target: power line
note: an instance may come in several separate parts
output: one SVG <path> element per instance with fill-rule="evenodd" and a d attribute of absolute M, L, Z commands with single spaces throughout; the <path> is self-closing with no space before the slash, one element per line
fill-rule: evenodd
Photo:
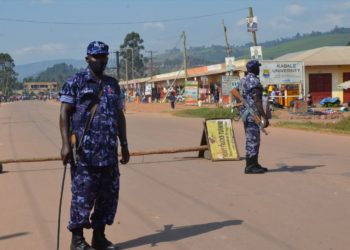
<path fill-rule="evenodd" d="M 12 22 L 25 23 L 41 24 L 60 25 L 123 25 L 142 24 L 153 23 L 164 22 L 162 23 L 190 20 L 205 18 L 215 16 L 234 13 L 248 9 L 249 8 L 240 8 L 242 9 L 238 9 L 221 12 L 218 12 L 210 14 L 196 16 L 179 18 L 160 19 L 144 21 L 126 22 L 78 22 L 46 21 L 40 20 L 20 19 L 12 18 L 0 17 L 0 21 Z"/>

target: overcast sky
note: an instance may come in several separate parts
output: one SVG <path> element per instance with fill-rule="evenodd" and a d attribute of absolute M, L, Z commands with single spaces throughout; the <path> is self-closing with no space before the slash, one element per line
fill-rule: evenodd
<path fill-rule="evenodd" d="M 334 0 L 223 0 L 0 0 L 0 52 L 9 53 L 18 65 L 45 60 L 62 59 L 83 59 L 86 52 L 86 46 L 90 41 L 99 40 L 106 42 L 112 50 L 116 50 L 123 42 L 125 35 L 132 31 L 138 32 L 144 40 L 145 49 L 159 52 L 176 47 L 181 48 L 179 41 L 182 31 L 186 31 L 188 47 L 194 46 L 218 44 L 223 46 L 224 42 L 222 23 L 223 18 L 227 27 L 229 42 L 234 45 L 241 45 L 252 41 L 251 34 L 246 31 L 246 17 L 248 13 L 248 7 L 253 7 L 254 15 L 258 17 L 259 29 L 257 36 L 258 43 L 282 37 L 290 37 L 298 33 L 308 33 L 312 31 L 328 31 L 337 25 L 341 27 L 349 27 L 350 13 L 350 1 Z"/>

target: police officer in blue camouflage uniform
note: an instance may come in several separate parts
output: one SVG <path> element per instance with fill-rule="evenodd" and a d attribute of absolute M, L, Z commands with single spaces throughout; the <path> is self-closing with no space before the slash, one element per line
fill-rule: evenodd
<path fill-rule="evenodd" d="M 117 80 L 103 74 L 108 61 L 108 45 L 102 42 L 96 41 L 88 44 L 86 60 L 88 67 L 82 72 L 78 73 L 66 81 L 60 92 L 61 109 L 60 116 L 60 128 L 62 139 L 61 156 L 64 164 L 71 163 L 72 184 L 71 188 L 72 198 L 68 228 L 72 233 L 71 250 L 112 250 L 118 248 L 107 240 L 104 233 L 106 225 L 112 225 L 117 210 L 119 191 L 118 145 L 118 136 L 121 146 L 122 158 L 120 162 L 125 165 L 129 160 L 129 155 L 126 132 L 126 123 L 123 111 L 123 102 L 121 98 L 120 87 Z M 77 142 L 81 141 L 80 149 L 75 154 L 76 161 L 72 162 L 72 147 L 70 143 L 70 136 L 73 132 L 77 137 Z M 83 228 L 93 228 L 93 234 L 91 246 L 85 241 L 83 234 Z M 86 129 L 87 120 L 89 120 L 91 109 L 94 103 L 98 103 L 97 109 L 89 127 Z"/>
<path fill-rule="evenodd" d="M 262 102 L 262 98 L 263 88 L 260 82 L 259 75 L 260 71 L 259 67 L 261 64 L 256 60 L 251 60 L 246 64 L 247 72 L 246 76 L 241 79 L 239 87 L 239 92 L 235 89 L 232 90 L 232 93 L 235 98 L 239 100 L 243 98 L 246 105 L 250 107 L 261 120 L 259 125 L 254 118 L 248 111 L 246 106 L 242 105 L 240 107 L 240 114 L 244 124 L 246 140 L 246 161 L 245 174 L 259 174 L 264 173 L 269 170 L 263 167 L 258 163 L 258 159 L 260 144 L 260 127 L 266 128 L 269 124 L 266 114 L 264 110 Z"/>

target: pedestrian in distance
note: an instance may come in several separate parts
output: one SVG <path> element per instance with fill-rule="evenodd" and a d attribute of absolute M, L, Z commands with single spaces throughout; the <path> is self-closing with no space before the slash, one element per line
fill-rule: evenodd
<path fill-rule="evenodd" d="M 127 164 L 129 160 L 129 155 L 126 131 L 126 123 L 123 111 L 123 102 L 118 80 L 103 74 L 108 61 L 108 45 L 102 42 L 96 41 L 88 44 L 86 60 L 88 67 L 82 72 L 76 74 L 65 82 L 60 93 L 61 108 L 60 115 L 60 129 L 62 140 L 61 158 L 64 164 L 71 163 L 71 188 L 72 196 L 68 229 L 72 233 L 71 250 L 108 250 L 119 249 L 105 238 L 105 227 L 113 223 L 118 205 L 119 189 L 118 144 L 118 137 L 120 142 L 122 157 L 119 163 Z M 83 229 L 93 228 L 91 247 L 86 241 L 83 234 Z M 75 147 L 71 145 L 73 136 L 76 138 Z"/>
<path fill-rule="evenodd" d="M 171 106 L 171 109 L 174 110 L 175 108 L 175 99 L 176 101 L 175 93 L 173 92 L 171 92 L 169 98 Z"/>
<path fill-rule="evenodd" d="M 260 129 L 265 128 L 269 126 L 269 121 L 263 107 L 262 98 L 263 89 L 258 77 L 259 75 L 261 64 L 256 60 L 252 60 L 247 63 L 246 67 L 248 72 L 246 76 L 242 78 L 239 85 L 239 89 L 233 89 L 232 94 L 237 100 L 243 102 L 244 105 L 240 105 L 240 112 L 244 125 L 246 141 L 246 161 L 245 174 L 262 174 L 269 170 L 261 166 L 258 162 L 260 143 Z M 254 114 L 253 116 L 249 110 L 251 110 Z"/>
<path fill-rule="evenodd" d="M 310 107 L 314 106 L 313 105 L 313 101 L 312 96 L 310 92 L 308 92 L 307 97 L 307 105 Z"/>
<path fill-rule="evenodd" d="M 273 112 L 274 110 L 277 105 L 276 97 L 276 93 L 275 88 L 273 88 L 270 94 L 270 98 L 272 102 Z"/>

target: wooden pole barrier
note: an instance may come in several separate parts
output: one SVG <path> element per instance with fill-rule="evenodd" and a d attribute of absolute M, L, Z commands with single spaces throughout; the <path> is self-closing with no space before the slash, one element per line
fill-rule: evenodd
<path fill-rule="evenodd" d="M 165 149 L 161 149 L 145 151 L 140 151 L 130 152 L 130 156 L 142 156 L 146 155 L 165 154 L 180 153 L 185 152 L 204 151 L 209 149 L 208 145 L 202 145 L 204 146 L 191 147 L 181 148 Z M 56 156 L 54 157 L 46 157 L 28 158 L 8 159 L 0 160 L 0 169 L 2 169 L 2 164 L 18 163 L 31 162 L 36 162 L 57 161 L 61 161 L 61 157 L 60 156 Z M 119 156 L 121 155 L 119 152 Z"/>

